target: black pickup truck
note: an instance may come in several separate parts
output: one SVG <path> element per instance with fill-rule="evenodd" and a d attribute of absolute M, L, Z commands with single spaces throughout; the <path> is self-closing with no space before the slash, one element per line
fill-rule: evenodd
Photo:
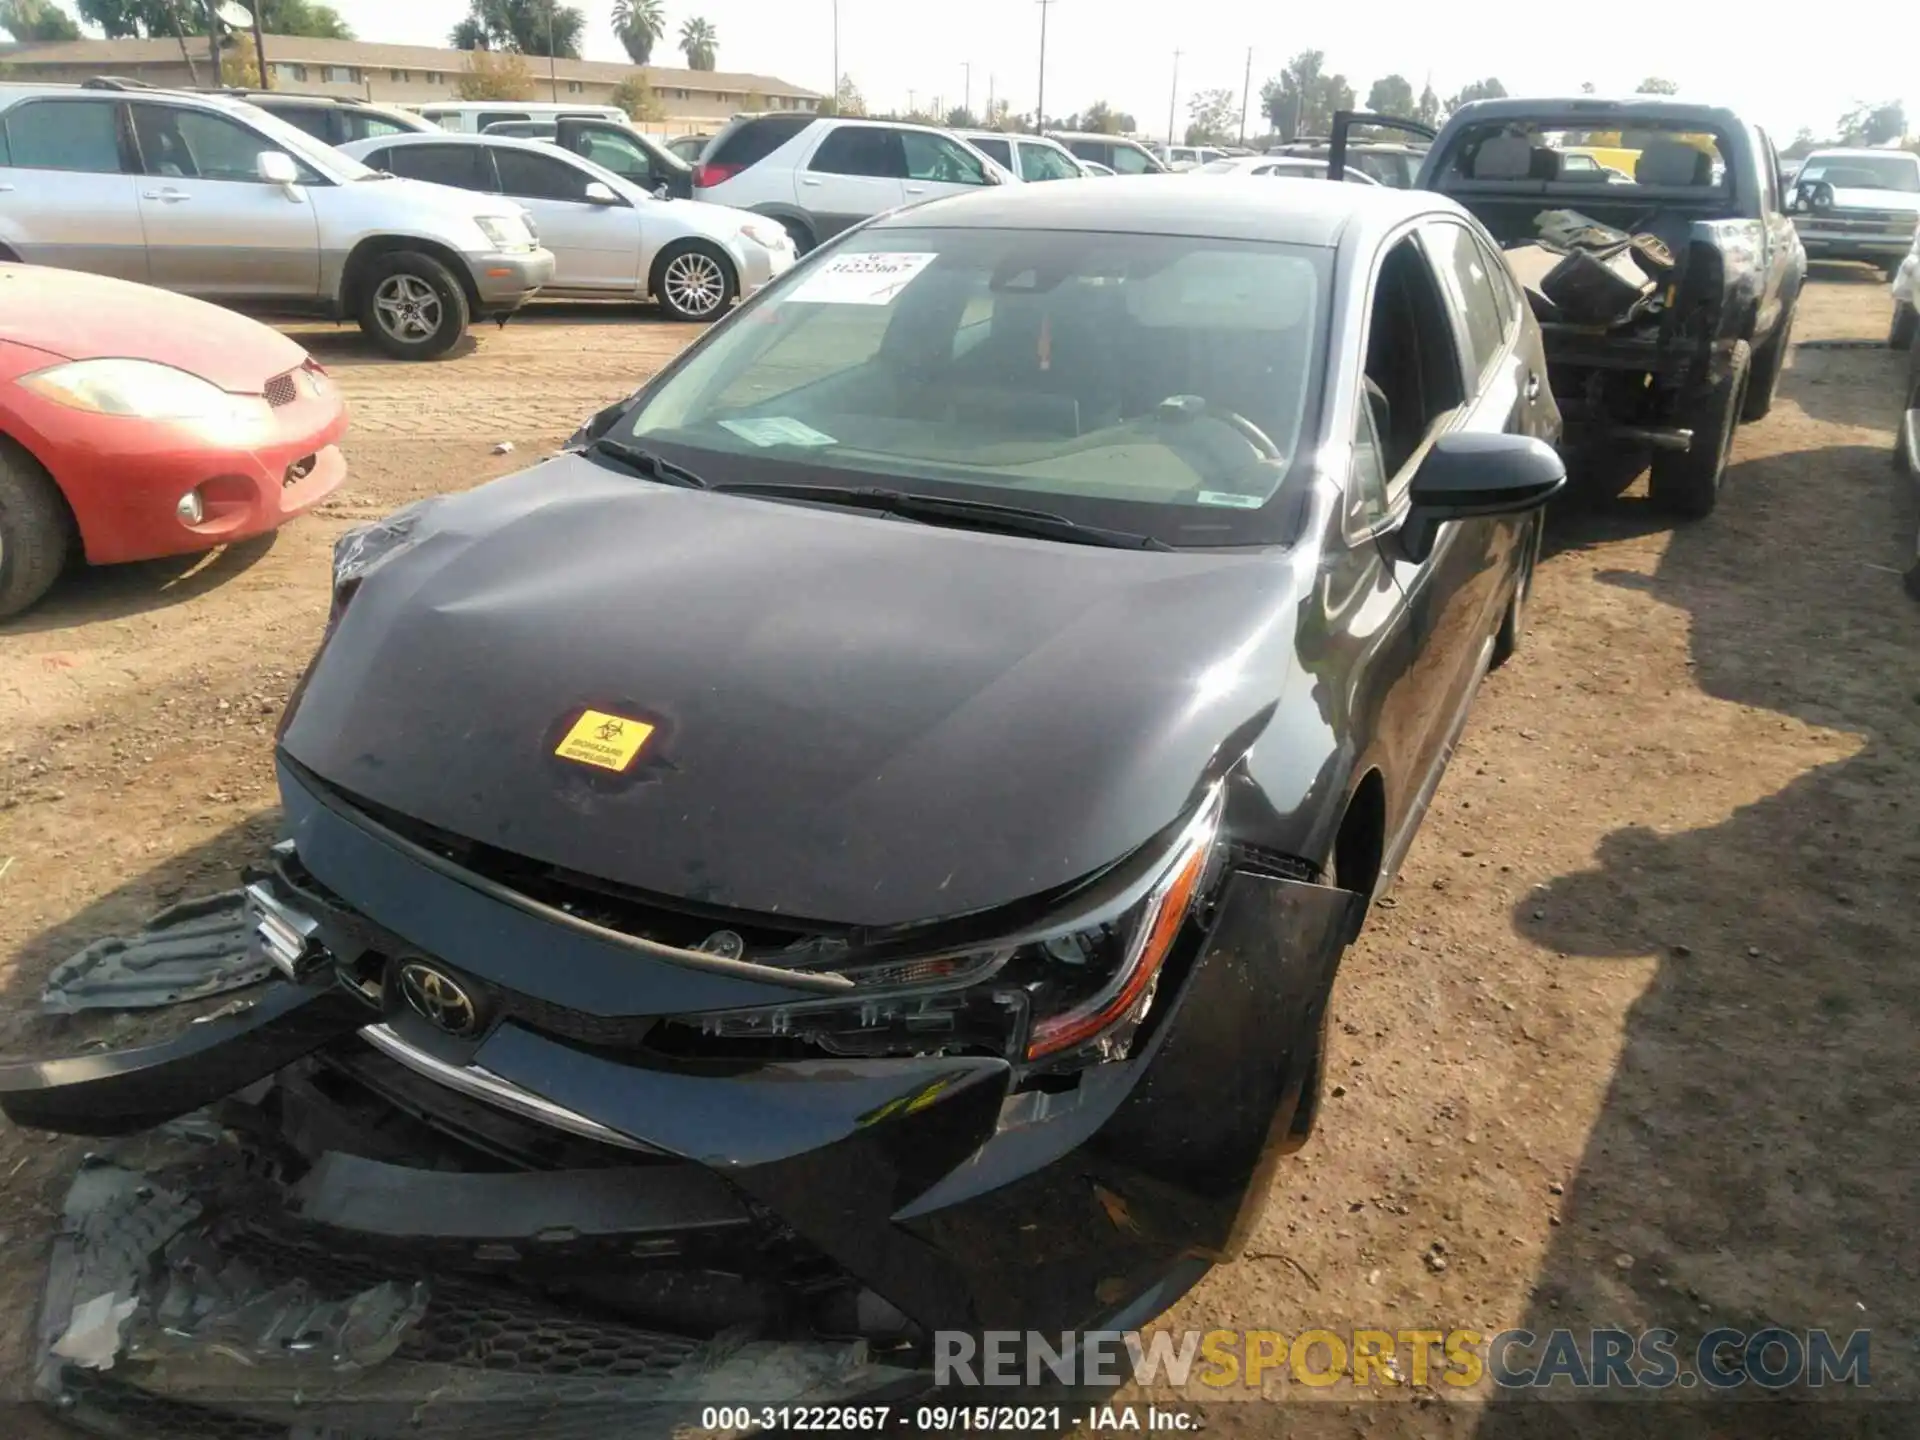
<path fill-rule="evenodd" d="M 1574 451 L 1652 450 L 1651 491 L 1655 503 L 1684 516 L 1702 516 L 1714 508 L 1736 424 L 1767 414 L 1789 346 L 1794 310 L 1806 273 L 1806 256 L 1785 210 L 1776 154 L 1765 133 L 1728 110 L 1658 98 L 1624 100 L 1505 98 L 1464 104 L 1435 136 L 1417 183 L 1452 198 L 1480 219 L 1506 252 L 1541 321 L 1552 383 Z M 1340 118 L 1361 125 L 1377 117 Z"/>

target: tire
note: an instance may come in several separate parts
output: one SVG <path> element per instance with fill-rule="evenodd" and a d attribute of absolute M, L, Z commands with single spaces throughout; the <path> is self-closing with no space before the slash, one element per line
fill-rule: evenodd
<path fill-rule="evenodd" d="M 1715 508 L 1749 383 L 1752 361 L 1750 348 L 1745 341 L 1735 341 L 1726 374 L 1694 403 L 1689 417 L 1694 440 L 1687 452 L 1656 451 L 1652 463 L 1650 489 L 1652 501 L 1665 511 L 1687 519 L 1705 518 Z"/>
<path fill-rule="evenodd" d="M 738 280 L 734 265 L 718 248 L 703 242 L 688 241 L 669 246 L 656 261 L 649 289 L 668 317 L 682 322 L 707 323 L 722 317 L 738 293 Z"/>
<path fill-rule="evenodd" d="M 1896 302 L 1888 338 L 1889 349 L 1905 350 L 1911 347 L 1920 328 L 1920 313 L 1915 307 L 1904 302 Z"/>
<path fill-rule="evenodd" d="M 20 614 L 42 598 L 64 569 L 72 546 L 72 528 L 64 499 L 46 471 L 22 450 L 0 436 L 0 620 Z"/>
<path fill-rule="evenodd" d="M 1520 649 L 1524 640 L 1526 615 L 1544 532 L 1544 520 L 1539 520 L 1524 541 L 1527 552 L 1514 592 L 1495 639 L 1490 668 L 1497 669 L 1507 663 Z"/>
<path fill-rule="evenodd" d="M 793 242 L 797 256 L 804 256 L 816 247 L 817 241 L 811 228 L 802 221 L 783 217 L 777 217 L 780 224 L 786 231 Z"/>
<path fill-rule="evenodd" d="M 1740 414 L 1742 422 L 1758 421 L 1770 413 L 1776 394 L 1780 376 L 1791 345 L 1791 334 L 1797 307 L 1797 301 L 1785 310 L 1772 337 L 1754 354 L 1747 395 Z"/>
<path fill-rule="evenodd" d="M 467 332 L 471 317 L 466 293 L 451 271 L 432 256 L 411 250 L 383 253 L 369 262 L 362 281 L 358 317 L 362 331 L 385 353 L 400 360 L 419 361 L 438 359 L 449 353 Z"/>

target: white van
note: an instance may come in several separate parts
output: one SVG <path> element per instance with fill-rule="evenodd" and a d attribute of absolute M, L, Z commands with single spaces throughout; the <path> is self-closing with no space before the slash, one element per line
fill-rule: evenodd
<path fill-rule="evenodd" d="M 425 120 L 445 130 L 461 133 L 484 133 L 488 126 L 498 123 L 571 117 L 628 121 L 627 113 L 618 106 L 575 103 L 500 101 L 450 101 L 425 103 L 413 107 Z"/>

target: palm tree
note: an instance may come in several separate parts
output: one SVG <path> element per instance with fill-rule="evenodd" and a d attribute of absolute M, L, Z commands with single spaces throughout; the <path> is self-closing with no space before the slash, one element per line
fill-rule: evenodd
<path fill-rule="evenodd" d="M 717 34 L 713 25 L 703 18 L 694 17 L 685 22 L 680 32 L 679 45 L 690 69 L 697 71 L 712 71 L 716 69 Z"/>
<path fill-rule="evenodd" d="M 654 45 L 663 37 L 665 25 L 663 0 L 614 0 L 612 21 L 616 36 L 635 64 L 642 65 L 649 63 Z"/>
<path fill-rule="evenodd" d="M 532 57 L 553 54 L 563 58 L 579 59 L 585 15 L 578 7 L 558 4 L 556 0 L 470 0 L 469 15 L 454 26 L 449 37 L 454 47 L 462 49 L 517 50 Z"/>

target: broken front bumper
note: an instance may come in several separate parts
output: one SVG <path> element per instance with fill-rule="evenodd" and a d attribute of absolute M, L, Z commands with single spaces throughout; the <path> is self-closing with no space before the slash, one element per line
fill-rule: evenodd
<path fill-rule="evenodd" d="M 1162 990 L 1128 1057 L 1038 1082 L 989 1054 L 675 1062 L 635 1042 L 656 1015 L 734 1009 L 781 998 L 756 967 L 677 968 L 463 882 L 285 772 L 281 775 L 293 842 L 253 888 L 254 950 L 233 965 L 250 979 L 266 957 L 278 976 L 245 992 L 244 1005 L 152 1047 L 0 1069 L 0 1107 L 19 1124 L 91 1135 L 131 1135 L 211 1105 L 217 1144 L 120 1186 L 196 1207 L 192 1225 L 128 1219 L 148 1248 L 96 1238 L 71 1215 L 63 1245 L 108 1254 L 116 1270 L 49 1296 L 49 1344 L 103 1293 L 138 1301 L 131 1325 L 153 1331 L 185 1265 L 200 1285 L 175 1304 L 221 1315 L 298 1278 L 307 1297 L 387 1317 L 414 1315 L 390 1356 L 320 1366 L 348 1402 L 460 1393 L 490 1351 L 429 1339 L 473 1309 L 516 1307 L 664 1345 L 656 1390 L 619 1400 L 688 1399 L 686 1366 L 708 1372 L 746 1335 L 788 1357 L 705 1402 L 788 1402 L 800 1394 L 925 1390 L 933 1335 L 939 1331 L 1116 1329 L 1142 1325 L 1235 1248 L 1293 1134 L 1336 964 L 1361 902 L 1345 891 L 1247 872 L 1229 876 L 1206 928 Z M 151 1340 L 122 1371 L 143 1394 L 266 1413 L 294 1380 L 234 1387 L 153 1360 Z M 484 1012 L 431 1025 L 435 1002 L 395 977 L 422 957 Z M 256 1277 L 206 1299 L 214 1255 Z M 50 1393 L 76 1394 L 75 1362 L 56 1360 L 42 1377 Z M 526 1383 L 557 1384 L 576 1372 L 557 1360 Z M 311 1372 L 293 1388 L 317 1395 Z"/>

